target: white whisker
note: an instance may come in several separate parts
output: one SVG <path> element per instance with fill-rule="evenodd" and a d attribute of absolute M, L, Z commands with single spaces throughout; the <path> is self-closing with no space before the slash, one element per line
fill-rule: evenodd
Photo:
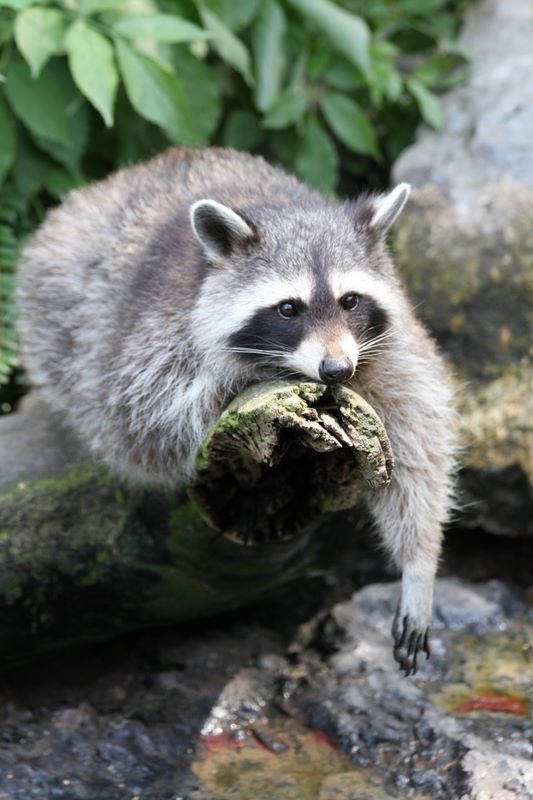
<path fill-rule="evenodd" d="M 265 350 L 257 348 L 235 347 L 225 347 L 227 348 L 222 348 L 223 352 L 228 352 L 242 354 L 248 354 L 261 355 L 267 357 L 285 357 L 288 351 Z"/>
<path fill-rule="evenodd" d="M 360 355 L 372 352 L 377 354 L 379 345 L 379 352 L 384 352 L 385 348 L 381 345 L 388 345 L 390 340 L 394 334 L 394 330 L 391 329 L 366 341 L 361 344 L 359 350 Z"/>

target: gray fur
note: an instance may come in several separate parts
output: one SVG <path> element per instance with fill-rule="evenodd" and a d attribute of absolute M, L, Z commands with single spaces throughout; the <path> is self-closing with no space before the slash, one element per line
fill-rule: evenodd
<path fill-rule="evenodd" d="M 338 204 L 256 157 L 226 149 L 173 149 L 145 164 L 120 171 L 106 180 L 73 192 L 49 215 L 24 252 L 20 268 L 18 296 L 23 357 L 33 383 L 42 387 L 51 406 L 75 429 L 97 457 L 128 478 L 150 484 L 173 486 L 193 476 L 196 449 L 228 400 L 251 382 L 288 368 L 316 379 L 321 358 L 347 356 L 358 364 L 352 383 L 381 414 L 391 439 L 397 465 L 390 488 L 367 499 L 387 551 L 404 573 L 402 595 L 394 630 L 397 658 L 405 672 L 412 671 L 430 621 L 433 581 L 440 547 L 441 529 L 450 505 L 454 445 L 450 387 L 441 357 L 417 320 L 394 272 L 382 235 L 400 211 L 408 193 L 405 185 L 384 198 L 364 197 L 353 203 Z M 260 307 L 271 307 L 289 298 L 308 305 L 311 330 L 297 347 L 243 354 L 227 344 Z M 361 292 L 378 303 L 388 321 L 387 333 L 374 341 L 365 339 L 339 310 L 337 299 L 349 291 Z"/>

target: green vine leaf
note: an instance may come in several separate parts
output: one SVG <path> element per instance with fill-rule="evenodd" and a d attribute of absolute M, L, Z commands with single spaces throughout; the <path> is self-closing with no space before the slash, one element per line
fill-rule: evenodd
<path fill-rule="evenodd" d="M 115 32 L 130 39 L 144 38 L 162 42 L 179 43 L 209 38 L 212 34 L 187 20 L 172 14 L 158 13 L 160 14 L 123 16 L 113 27 Z"/>
<path fill-rule="evenodd" d="M 113 125 L 113 109 L 118 83 L 118 76 L 115 64 L 112 46 L 108 40 L 94 29 L 84 20 L 80 19 L 73 23 L 66 35 L 65 42 L 69 60 L 69 65 L 74 81 L 82 93 L 101 114 L 107 127 Z"/>
<path fill-rule="evenodd" d="M 334 132 L 345 145 L 356 152 L 366 155 L 371 155 L 377 160 L 381 159 L 377 141 L 374 131 L 369 121 L 357 103 L 349 97 L 343 94 L 334 92 L 326 92 L 320 100 L 320 107 L 328 123 Z"/>
<path fill-rule="evenodd" d="M 236 69 L 242 76 L 248 85 L 253 85 L 254 81 L 251 71 L 250 55 L 246 47 L 222 21 L 222 20 L 209 10 L 205 4 L 199 3 L 199 9 L 200 15 L 203 23 L 212 36 L 212 43 L 221 58 Z"/>
<path fill-rule="evenodd" d="M 64 106 L 61 93 L 56 84 L 46 70 L 41 73 L 37 79 L 32 79 L 29 67 L 24 61 L 12 61 L 6 73 L 5 94 L 13 112 L 33 134 L 39 137 L 68 147 L 71 143 L 68 131 L 67 112 Z"/>
<path fill-rule="evenodd" d="M 15 41 L 19 50 L 31 68 L 32 77 L 36 78 L 50 57 L 61 52 L 65 28 L 65 19 L 63 13 L 57 9 L 35 6 L 22 10 L 16 17 L 14 28 Z"/>
<path fill-rule="evenodd" d="M 16 147 L 15 128 L 14 121 L 2 97 L 0 95 L 0 187 L 4 179 L 14 162 L 16 151 Z"/>
<path fill-rule="evenodd" d="M 195 142 L 197 136 L 188 107 L 183 87 L 177 75 L 161 66 L 158 62 L 139 52 L 122 40 L 117 40 L 116 47 L 119 65 L 129 100 L 136 111 L 144 118 L 160 126 L 172 141 L 179 143 Z"/>
<path fill-rule="evenodd" d="M 368 70 L 370 63 L 369 55 L 370 33 L 367 23 L 360 17 L 341 8 L 330 0 L 287 0 L 289 4 L 305 18 L 310 20 L 329 40 L 336 49 L 364 72 Z"/>

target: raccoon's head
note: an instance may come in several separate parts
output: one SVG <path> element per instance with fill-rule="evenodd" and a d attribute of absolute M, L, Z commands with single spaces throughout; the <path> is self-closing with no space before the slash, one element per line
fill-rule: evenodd
<path fill-rule="evenodd" d="M 206 199 L 194 203 L 190 210 L 192 228 L 205 256 L 207 268 L 194 316 L 196 340 L 217 359 L 223 352 L 253 367 L 268 368 L 275 373 L 293 373 L 328 383 L 346 382 L 352 379 L 358 364 L 387 337 L 400 303 L 400 295 L 384 243 L 384 235 L 404 206 L 410 191 L 409 184 L 400 184 L 390 194 L 364 197 L 352 203 L 334 203 L 312 195 L 312 201 L 301 205 L 264 205 L 237 211 L 214 200 Z"/>

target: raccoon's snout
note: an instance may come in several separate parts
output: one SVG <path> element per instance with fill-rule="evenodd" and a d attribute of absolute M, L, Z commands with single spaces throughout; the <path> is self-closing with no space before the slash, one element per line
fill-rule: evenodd
<path fill-rule="evenodd" d="M 354 365 L 350 359 L 346 357 L 338 358 L 326 358 L 322 360 L 319 366 L 319 374 L 322 381 L 327 384 L 342 383 L 349 380 L 354 375 Z"/>

